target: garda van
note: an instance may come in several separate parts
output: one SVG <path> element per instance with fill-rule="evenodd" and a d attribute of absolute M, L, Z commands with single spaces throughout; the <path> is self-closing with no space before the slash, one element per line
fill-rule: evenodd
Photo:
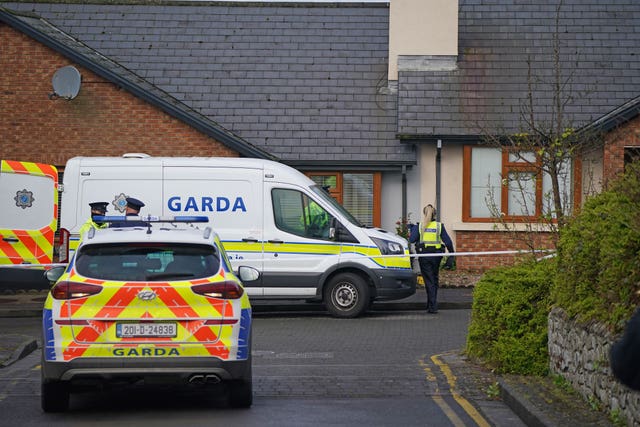
<path fill-rule="evenodd" d="M 79 229 L 90 216 L 89 202 L 110 202 L 107 216 L 124 215 L 127 197 L 133 197 L 146 203 L 139 215 L 205 215 L 216 229 L 235 269 L 240 264 L 256 268 L 262 273 L 256 282 L 244 283 L 251 299 L 299 299 L 323 301 L 330 312 L 339 317 L 354 317 L 365 311 L 374 300 L 399 299 L 415 294 L 416 279 L 411 267 L 407 241 L 397 235 L 378 229 L 364 227 L 323 189 L 297 170 L 274 161 L 246 158 L 165 158 L 142 155 L 126 155 L 122 157 L 78 157 L 70 159 L 65 166 L 61 208 L 61 227 L 69 231 L 71 249 L 77 246 Z"/>
<path fill-rule="evenodd" d="M 2 203 L 2 213 L 0 217 L 0 289 L 46 289 L 49 285 L 43 276 L 42 269 L 26 268 L 26 265 L 39 265 L 52 263 L 55 231 L 57 227 L 58 211 L 58 177 L 56 168 L 50 165 L 22 161 L 0 160 L 0 199 Z"/>

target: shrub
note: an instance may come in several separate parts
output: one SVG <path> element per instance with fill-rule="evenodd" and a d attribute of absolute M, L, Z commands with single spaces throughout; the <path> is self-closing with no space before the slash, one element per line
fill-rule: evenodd
<path fill-rule="evenodd" d="M 629 166 L 625 175 L 600 194 L 587 200 L 579 215 L 569 221 L 561 230 L 557 257 L 541 262 L 527 262 L 511 267 L 503 267 L 486 272 L 476 286 L 466 349 L 468 356 L 481 360 L 500 373 L 511 373 L 525 375 L 545 375 L 548 371 L 547 318 L 550 307 L 556 305 L 564 309 L 568 315 L 582 322 L 598 321 L 610 325 L 614 332 L 619 332 L 640 303 L 640 162 Z"/>
<path fill-rule="evenodd" d="M 558 275 L 551 296 L 552 303 L 561 307 L 571 316 L 582 322 L 596 320 L 609 325 L 616 331 L 620 330 L 633 311 L 640 303 L 640 209 L 640 164 L 636 163 L 628 168 L 627 173 L 607 190 L 587 200 L 580 214 L 568 223 L 561 232 L 559 243 Z"/>
<path fill-rule="evenodd" d="M 470 357 L 480 359 L 498 372 L 526 375 L 544 375 L 548 372 L 547 322 L 550 288 L 555 272 L 555 258 L 538 262 L 528 262 L 510 267 L 504 267 L 491 270 L 485 273 L 474 289 L 474 297 L 466 349 L 467 353 Z"/>
<path fill-rule="evenodd" d="M 408 240 L 410 236 L 410 231 L 411 231 L 409 226 L 411 223 L 411 213 L 409 213 L 406 217 L 402 217 L 397 221 L 396 222 L 396 234 Z"/>

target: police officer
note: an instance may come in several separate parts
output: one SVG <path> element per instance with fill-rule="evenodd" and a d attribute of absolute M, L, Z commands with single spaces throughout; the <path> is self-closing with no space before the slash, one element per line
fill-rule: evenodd
<path fill-rule="evenodd" d="M 125 216 L 139 216 L 140 209 L 146 205 L 143 202 L 135 198 L 127 197 L 126 199 Z M 119 222 L 114 222 L 109 226 L 113 228 L 130 227 L 141 226 L 146 226 L 147 223 L 140 221 L 123 221 Z"/>
<path fill-rule="evenodd" d="M 97 216 L 104 216 L 107 211 L 108 202 L 94 202 L 89 204 L 91 211 L 91 216 L 81 227 L 79 231 L 80 237 L 82 240 L 83 235 L 92 228 L 97 229 L 101 229 L 105 228 L 109 225 L 106 223 L 99 222 L 94 219 Z"/>
<path fill-rule="evenodd" d="M 450 253 L 454 252 L 453 244 L 451 239 L 442 223 L 435 220 L 436 216 L 436 209 L 429 203 L 423 210 L 423 219 L 421 223 L 412 226 L 409 241 L 415 244 L 417 254 L 435 254 L 444 253 L 445 247 Z M 428 300 L 427 303 L 427 313 L 437 313 L 437 294 L 439 286 L 439 270 L 442 256 L 423 256 L 418 259 L 422 276 L 424 280 Z M 448 257 L 446 265 L 446 268 L 453 268 L 453 257 Z"/>
<path fill-rule="evenodd" d="M 303 228 L 306 226 L 310 237 L 319 237 L 324 238 L 328 237 L 330 219 L 328 213 L 314 201 L 310 200 L 308 205 L 304 209 L 304 214 L 300 221 Z"/>
<path fill-rule="evenodd" d="M 633 390 L 640 391 L 640 366 L 638 362 L 640 359 L 640 309 L 637 309 L 628 322 L 621 338 L 613 344 L 610 350 L 610 365 L 615 378 Z"/>

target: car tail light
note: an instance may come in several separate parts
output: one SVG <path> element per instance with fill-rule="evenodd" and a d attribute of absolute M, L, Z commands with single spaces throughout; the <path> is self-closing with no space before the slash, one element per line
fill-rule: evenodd
<path fill-rule="evenodd" d="M 225 325 L 236 324 L 238 321 L 238 319 L 210 319 L 205 321 L 204 325 L 209 326 Z"/>
<path fill-rule="evenodd" d="M 59 229 L 58 253 L 58 263 L 69 263 L 69 246 L 70 232 L 64 228 Z"/>
<path fill-rule="evenodd" d="M 56 284 L 51 290 L 52 298 L 60 300 L 66 300 L 86 297 L 97 294 L 102 291 L 102 286 L 83 283 L 63 281 Z"/>
<path fill-rule="evenodd" d="M 89 322 L 85 319 L 59 319 L 55 320 L 56 325 L 65 326 L 88 326 Z"/>
<path fill-rule="evenodd" d="M 218 282 L 196 285 L 192 286 L 193 293 L 213 298 L 232 299 L 238 299 L 243 295 L 244 291 L 242 287 L 238 283 L 231 281 L 227 281 L 223 282 Z"/>

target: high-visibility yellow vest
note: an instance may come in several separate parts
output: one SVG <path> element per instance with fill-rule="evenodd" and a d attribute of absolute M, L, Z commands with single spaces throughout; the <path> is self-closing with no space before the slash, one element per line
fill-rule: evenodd
<path fill-rule="evenodd" d="M 82 239 L 84 234 L 91 228 L 99 229 L 103 229 L 108 227 L 108 224 L 106 223 L 99 224 L 93 221 L 90 217 L 81 227 L 79 231 L 80 238 Z"/>
<path fill-rule="evenodd" d="M 442 241 L 440 236 L 441 230 L 441 224 L 436 221 L 431 221 L 425 228 L 420 223 L 420 230 L 422 230 L 420 243 L 427 247 L 432 247 L 438 249 L 442 248 Z"/>

